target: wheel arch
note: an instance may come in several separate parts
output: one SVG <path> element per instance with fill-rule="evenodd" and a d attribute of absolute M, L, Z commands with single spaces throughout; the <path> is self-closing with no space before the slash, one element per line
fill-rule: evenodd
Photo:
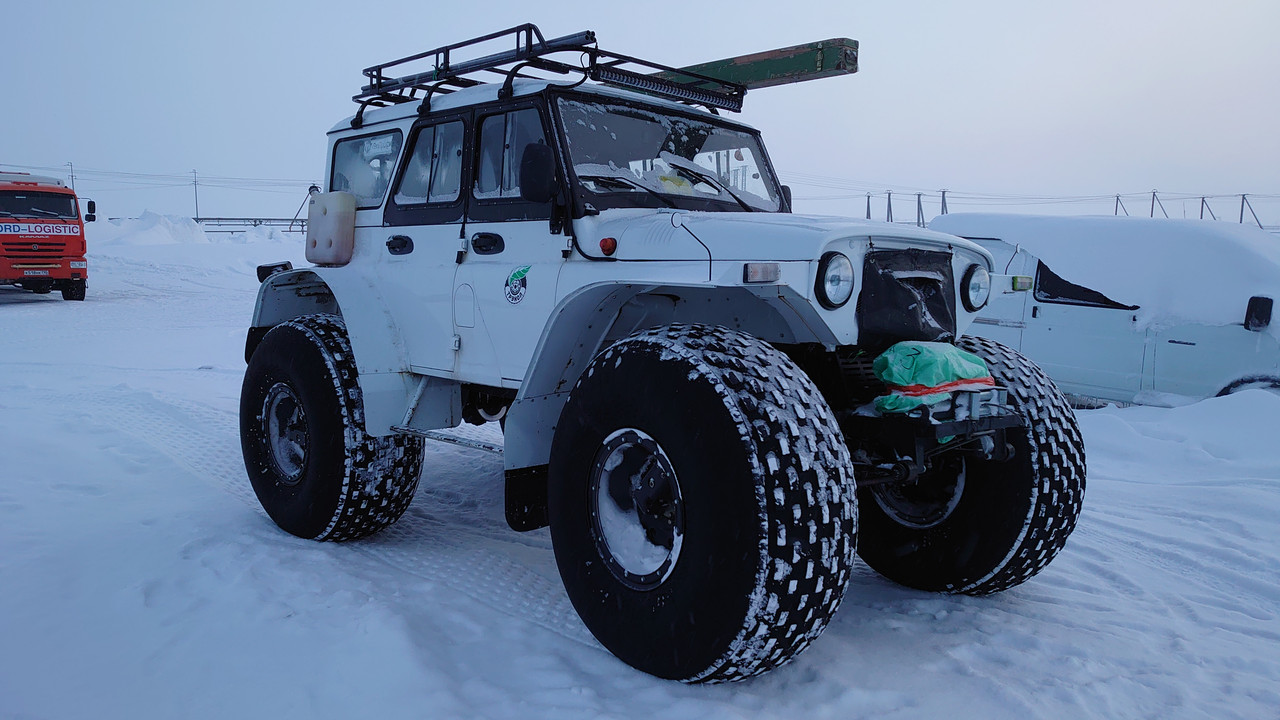
<path fill-rule="evenodd" d="M 777 344 L 815 343 L 835 347 L 837 339 L 808 302 L 792 288 L 783 285 L 723 287 L 648 283 L 602 283 L 583 287 L 565 297 L 554 309 L 544 329 L 518 395 L 508 414 L 505 431 L 504 455 L 507 471 L 548 464 L 551 440 L 569 392 L 594 356 L 611 343 L 642 330 L 675 323 L 723 326 Z"/>
<path fill-rule="evenodd" d="M 341 317 L 344 321 L 358 373 L 358 380 L 365 403 L 364 423 L 367 434 L 378 436 L 390 434 L 392 426 L 403 420 L 416 388 L 415 380 L 410 372 L 402 338 L 387 310 L 385 301 L 375 286 L 354 273 L 329 268 L 314 267 L 276 273 L 260 284 L 252 320 L 246 340 L 245 358 L 248 363 L 255 349 L 269 330 L 279 324 L 305 315 L 330 314 Z"/>
<path fill-rule="evenodd" d="M 1271 387 L 1280 389 L 1280 374 L 1272 373 L 1261 373 L 1247 376 L 1237 379 L 1229 383 L 1220 390 L 1215 396 L 1220 397 L 1232 394 L 1253 385 L 1261 386 L 1266 385 Z"/>

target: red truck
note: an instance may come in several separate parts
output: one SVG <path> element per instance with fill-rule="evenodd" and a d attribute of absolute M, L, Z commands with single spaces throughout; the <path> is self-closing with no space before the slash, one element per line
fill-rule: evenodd
<path fill-rule="evenodd" d="M 87 202 L 87 213 L 81 217 L 75 192 L 58 179 L 4 171 L 0 176 L 0 285 L 15 285 L 39 294 L 60 290 L 65 300 L 85 300 L 87 268 L 84 222 L 95 221 L 95 202 Z"/>

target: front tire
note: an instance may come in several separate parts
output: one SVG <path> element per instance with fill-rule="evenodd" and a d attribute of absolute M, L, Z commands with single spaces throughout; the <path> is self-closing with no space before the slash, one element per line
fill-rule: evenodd
<path fill-rule="evenodd" d="M 271 519 L 285 531 L 306 539 L 343 541 L 367 536 L 392 524 L 404 513 L 414 496 L 422 466 L 423 439 L 410 436 L 373 437 L 364 432 L 363 403 L 353 356 L 342 319 L 333 315 L 310 315 L 282 323 L 269 331 L 251 356 L 243 383 L 240 406 L 241 442 L 246 468 L 255 493 Z"/>
<path fill-rule="evenodd" d="M 79 301 L 85 300 L 86 294 L 86 281 L 82 279 L 69 281 L 62 287 L 61 294 L 64 300 Z"/>
<path fill-rule="evenodd" d="M 677 325 L 643 332 L 613 344 L 592 361 L 573 388 L 554 435 L 550 466 L 549 520 L 556 559 L 567 593 L 586 626 L 607 649 L 632 666 L 660 677 L 691 682 L 737 681 L 788 662 L 820 635 L 844 595 L 855 553 L 857 502 L 850 458 L 834 416 L 810 379 L 786 356 L 756 338 L 719 327 Z"/>
<path fill-rule="evenodd" d="M 1037 366 L 1011 348 L 981 337 L 962 337 L 957 345 L 983 358 L 997 384 L 1008 389 L 1010 402 L 1026 421 L 1025 429 L 1013 428 L 1006 432 L 1006 441 L 1013 446 L 1013 456 L 1004 462 L 951 453 L 938 458 L 933 469 L 911 484 L 866 487 L 860 491 L 862 534 L 859 552 L 863 560 L 882 575 L 898 583 L 917 589 L 983 595 L 1014 587 L 1038 573 L 1059 553 L 1076 524 L 1084 496 L 1086 469 L 1083 444 L 1073 411 L 1049 378 Z"/>

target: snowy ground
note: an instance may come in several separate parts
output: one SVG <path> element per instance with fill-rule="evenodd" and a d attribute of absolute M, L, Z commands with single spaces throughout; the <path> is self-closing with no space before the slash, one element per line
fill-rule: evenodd
<path fill-rule="evenodd" d="M 433 443 L 418 497 L 401 523 L 372 540 L 342 545 L 303 542 L 276 529 L 260 510 L 243 474 L 236 417 L 245 328 L 253 306 L 256 264 L 301 256 L 300 241 L 259 236 L 209 241 L 191 227 L 153 216 L 123 228 L 100 222 L 90 230 L 91 281 L 84 304 L 0 287 L 0 718 L 595 718 L 656 716 L 665 718 L 1047 717 L 1276 718 L 1280 700 L 1280 397 L 1256 391 L 1176 409 L 1131 408 L 1082 412 L 1090 470 L 1085 512 L 1067 548 L 1047 570 L 1022 587 L 988 598 L 940 596 L 899 588 L 862 567 L 826 635 L 792 664 L 749 683 L 696 688 L 649 678 L 612 659 L 582 627 L 560 586 L 546 530 L 518 535 L 503 523 L 500 457 L 480 451 Z"/>

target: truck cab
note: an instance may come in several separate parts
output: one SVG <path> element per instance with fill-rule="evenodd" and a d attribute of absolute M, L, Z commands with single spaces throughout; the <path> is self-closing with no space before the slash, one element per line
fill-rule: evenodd
<path fill-rule="evenodd" d="M 66 300 L 84 300 L 86 295 L 87 267 L 84 223 L 94 221 L 95 202 L 89 201 L 87 214 L 81 216 L 75 192 L 59 179 L 22 173 L 0 173 L 0 285 L 13 285 L 42 295 L 58 289 Z"/>

